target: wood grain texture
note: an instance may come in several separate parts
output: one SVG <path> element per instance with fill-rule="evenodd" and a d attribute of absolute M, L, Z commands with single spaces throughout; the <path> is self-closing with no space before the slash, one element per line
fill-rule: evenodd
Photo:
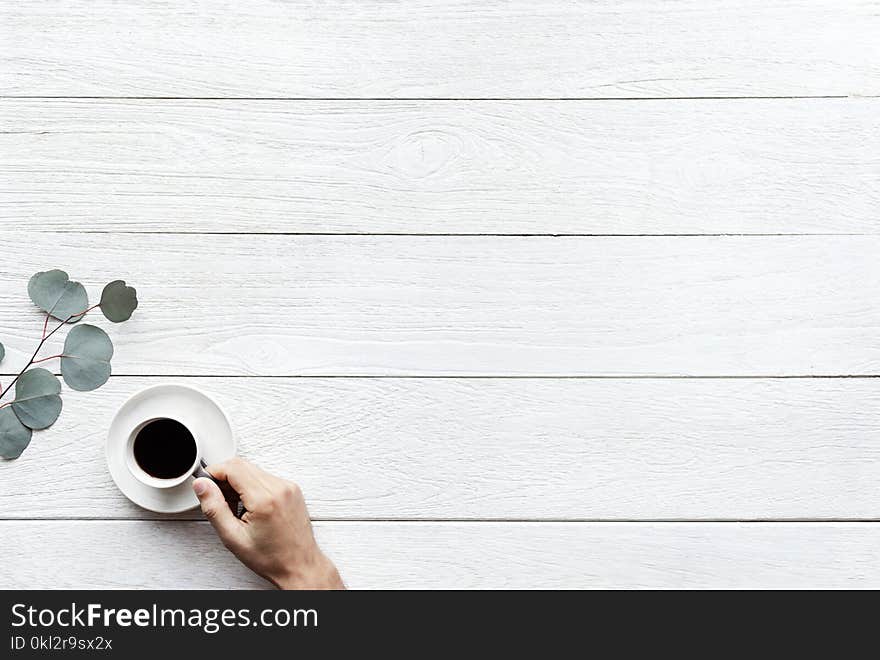
<path fill-rule="evenodd" d="M 880 381 L 873 379 L 696 380 L 462 379 L 213 379 L 185 379 L 217 399 L 232 419 L 242 456 L 302 484 L 313 517 L 338 519 L 859 519 L 880 517 Z M 38 434 L 18 461 L 0 461 L 0 518 L 158 518 L 130 503 L 111 482 L 104 456 L 106 431 L 116 410 L 127 397 L 143 388 L 174 379 L 114 378 L 99 393 L 65 393 L 65 409 L 53 429 Z M 201 519 L 198 511 L 180 517 Z"/>
<path fill-rule="evenodd" d="M 0 78 L 0 94 L 54 96 L 369 97 L 644 97 L 880 94 L 880 19 L 874 3 L 805 0 L 674 2 L 640 0 L 573 3 L 560 0 L 469 3 L 460 0 L 366 3 L 350 0 L 323 2 L 260 0 L 256 2 L 72 1 L 4 1 L 0 11 L 4 48 Z"/>
<path fill-rule="evenodd" d="M 877 123 L 880 99 L 718 100 L 714 101 L 376 102 L 192 101 L 0 101 L 0 221 L 25 229 L 50 231 L 397 233 L 524 234 L 878 233 L 876 210 L 880 204 L 880 130 Z"/>
<path fill-rule="evenodd" d="M 3 230 L 4 262 L 0 266 L 0 313 L 7 356 L 1 369 L 8 374 L 29 357 L 43 321 L 26 297 L 26 274 L 61 265 L 89 286 L 95 299 L 106 281 L 122 276 L 137 287 L 142 304 L 131 321 L 111 329 L 115 344 L 114 373 L 141 375 L 563 375 L 667 376 L 880 374 L 880 310 L 875 303 L 880 287 L 880 237 L 702 237 L 623 238 L 218 236 L 25 233 Z"/>
<path fill-rule="evenodd" d="M 880 525 L 873 523 L 799 524 L 787 523 L 398 523 L 359 522 L 353 523 L 316 523 L 316 533 L 321 544 L 336 563 L 351 589 L 547 588 L 877 588 L 880 583 Z M 0 575 L 1 588 L 159 589 L 204 588 L 208 589 L 265 588 L 269 585 L 243 568 L 218 542 L 207 522 L 166 523 L 127 521 L 58 522 L 9 521 L 0 523 L 4 549 L 4 570 Z"/>
<path fill-rule="evenodd" d="M 878 264 L 880 16 L 875 3 L 822 0 L 617 2 L 419 0 L 381 3 L 260 0 L 253 2 L 0 1 L 0 339 L 9 351 L 0 371 L 9 375 L 29 356 L 42 324 L 24 289 L 30 273 L 62 265 L 98 295 L 105 281 L 122 276 L 138 287 L 142 305 L 131 322 L 109 329 L 117 347 L 112 380 L 97 394 L 67 393 L 59 424 L 39 434 L 20 461 L 0 462 L 0 588 L 266 588 L 230 556 L 197 512 L 163 518 L 136 508 L 117 491 L 104 466 L 104 435 L 115 410 L 133 391 L 176 380 L 207 390 L 230 412 L 243 455 L 303 485 L 322 545 L 354 588 L 880 587 L 880 522 L 880 503 L 879 472 L 880 268 Z M 861 378 L 769 378 L 765 376 L 868 376 Z"/>

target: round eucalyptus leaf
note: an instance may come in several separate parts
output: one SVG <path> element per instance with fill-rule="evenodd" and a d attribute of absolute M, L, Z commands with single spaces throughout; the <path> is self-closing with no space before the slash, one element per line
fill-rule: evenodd
<path fill-rule="evenodd" d="M 0 409 L 0 457 L 7 459 L 13 459 L 18 458 L 30 442 L 32 435 L 32 431 L 22 424 L 10 406 Z"/>
<path fill-rule="evenodd" d="M 56 421 L 62 410 L 62 400 L 59 394 L 61 390 L 61 384 L 57 377 L 47 370 L 42 368 L 37 368 L 26 371 L 16 382 L 16 394 L 12 407 L 19 420 L 27 427 L 34 430 L 38 430 L 48 428 Z"/>
<path fill-rule="evenodd" d="M 81 313 L 88 308 L 88 295 L 82 284 L 70 280 L 66 272 L 58 269 L 36 273 L 28 282 L 28 293 L 34 304 L 57 319 L 64 321 L 77 313 L 81 316 L 72 318 L 70 322 L 78 322 L 82 317 Z"/>
<path fill-rule="evenodd" d="M 0 343 L 0 361 L 2 361 L 5 355 L 5 349 L 2 343 Z"/>
<path fill-rule="evenodd" d="M 113 354 L 113 345 L 108 335 L 98 327 L 91 325 L 78 325 L 67 334 L 61 359 L 61 372 L 66 384 L 73 389 L 79 391 L 88 391 L 96 389 L 107 381 L 111 372 L 110 360 Z"/>
<path fill-rule="evenodd" d="M 105 317 L 112 322 L 117 323 L 127 321 L 138 306 L 138 302 L 135 288 L 126 285 L 125 281 L 121 280 L 116 280 L 106 285 L 103 291 L 100 303 L 101 309 Z"/>

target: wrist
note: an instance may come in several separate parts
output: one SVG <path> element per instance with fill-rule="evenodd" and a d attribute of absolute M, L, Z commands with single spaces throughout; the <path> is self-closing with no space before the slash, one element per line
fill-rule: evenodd
<path fill-rule="evenodd" d="M 309 561 L 303 563 L 299 562 L 276 579 L 271 579 L 276 587 L 282 590 L 342 590 L 346 588 L 334 564 L 322 553 L 318 551 L 317 555 Z"/>

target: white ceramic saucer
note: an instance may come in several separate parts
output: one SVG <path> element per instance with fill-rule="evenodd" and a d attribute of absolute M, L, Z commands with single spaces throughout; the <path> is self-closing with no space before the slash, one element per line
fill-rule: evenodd
<path fill-rule="evenodd" d="M 225 460 L 235 455 L 236 445 L 231 426 L 224 412 L 209 396 L 189 386 L 169 384 L 147 388 L 132 396 L 118 411 L 110 427 L 107 440 L 106 453 L 110 474 L 123 494 L 136 504 L 148 510 L 160 513 L 177 513 L 191 509 L 199 505 L 189 479 L 179 486 L 162 489 L 147 486 L 133 476 L 126 465 L 126 445 L 129 437 L 138 425 L 152 418 L 165 417 L 176 419 L 189 428 L 198 439 L 205 461 L 209 464 Z"/>

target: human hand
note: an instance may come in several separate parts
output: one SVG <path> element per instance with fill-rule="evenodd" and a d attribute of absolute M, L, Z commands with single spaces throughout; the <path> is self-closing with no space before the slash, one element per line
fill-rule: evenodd
<path fill-rule="evenodd" d="M 282 589 L 345 589 L 335 565 L 321 552 L 314 537 L 309 516 L 302 493 L 296 484 L 276 477 L 239 458 L 208 466 L 207 471 L 217 479 L 228 483 L 238 493 L 247 512 L 240 519 L 236 518 L 216 483 L 206 478 L 195 479 L 193 486 L 202 510 L 224 544 L 238 559 L 252 570 Z"/>

